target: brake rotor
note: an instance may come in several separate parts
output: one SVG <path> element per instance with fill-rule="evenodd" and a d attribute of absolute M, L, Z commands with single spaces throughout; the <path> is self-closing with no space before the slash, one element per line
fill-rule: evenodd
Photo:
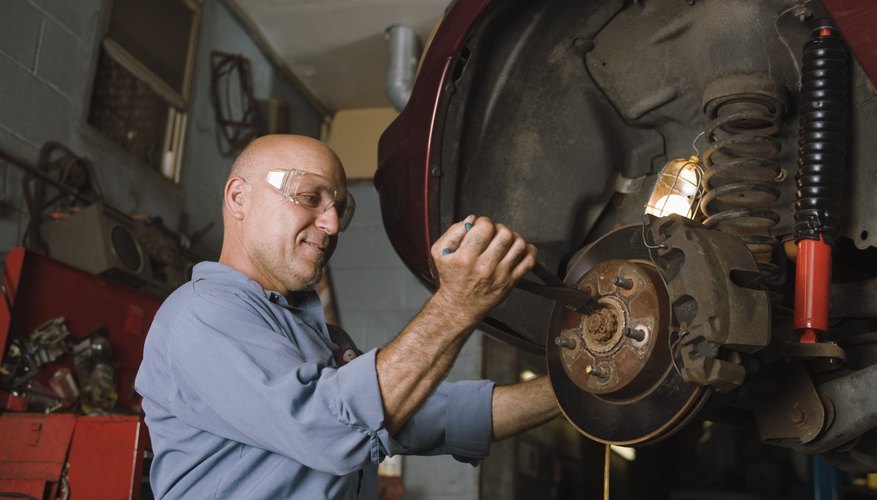
<path fill-rule="evenodd" d="M 583 434 L 599 442 L 630 446 L 655 442 L 673 434 L 697 414 L 710 395 L 711 389 L 684 380 L 674 365 L 670 345 L 675 337 L 670 333 L 671 315 L 667 287 L 652 260 L 642 234 L 642 226 L 629 226 L 608 234 L 573 257 L 564 282 L 594 294 L 601 307 L 592 314 L 581 314 L 558 305 L 553 312 L 546 348 L 549 376 L 563 414 Z"/>

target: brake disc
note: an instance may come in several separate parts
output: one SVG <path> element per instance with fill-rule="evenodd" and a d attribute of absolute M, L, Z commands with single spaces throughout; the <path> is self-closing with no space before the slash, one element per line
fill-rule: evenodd
<path fill-rule="evenodd" d="M 595 314 L 583 315 L 560 306 L 555 307 L 548 336 L 547 359 L 550 379 L 564 415 L 583 434 L 599 442 L 624 445 L 638 445 L 657 441 L 672 434 L 685 425 L 703 406 L 711 392 L 710 388 L 684 380 L 671 357 L 671 313 L 667 288 L 644 240 L 642 226 L 630 226 L 608 234 L 576 255 L 568 267 L 566 283 L 591 292 L 601 306 Z"/>
<path fill-rule="evenodd" d="M 649 444 L 674 434 L 698 413 L 713 391 L 729 392 L 741 387 L 746 375 L 739 353 L 751 353 L 767 345 L 770 339 L 770 309 L 766 292 L 758 287 L 760 272 L 750 252 L 738 237 L 705 228 L 696 222 L 675 216 L 657 219 L 648 217 L 646 226 L 630 226 L 613 231 L 573 256 L 564 283 L 590 292 L 601 307 L 584 315 L 556 305 L 550 325 L 546 354 L 550 378 L 563 413 L 580 432 L 600 442 L 627 445 Z"/>

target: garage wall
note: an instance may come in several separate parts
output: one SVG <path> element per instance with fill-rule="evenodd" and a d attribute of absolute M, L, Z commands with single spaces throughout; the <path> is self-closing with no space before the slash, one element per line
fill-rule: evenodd
<path fill-rule="evenodd" d="M 274 96 L 287 100 L 290 108 L 290 132 L 320 137 L 323 117 L 284 75 L 267 59 L 247 32 L 220 0 L 204 0 L 180 185 L 175 184 L 148 167 L 134 160 L 125 152 L 85 124 L 102 23 L 109 2 L 102 0 L 9 0 L 0 2 L 0 148 L 35 165 L 42 145 L 50 140 L 62 143 L 74 153 L 91 161 L 108 203 L 124 212 L 160 216 L 169 229 L 193 232 L 213 222 L 214 226 L 205 235 L 201 248 L 205 253 L 217 255 L 221 241 L 221 192 L 232 159 L 221 156 L 217 145 L 214 115 L 209 100 L 209 51 L 214 50 L 245 55 L 251 62 L 256 100 Z M 19 244 L 28 218 L 22 195 L 20 170 L 0 161 L 0 252 Z"/>

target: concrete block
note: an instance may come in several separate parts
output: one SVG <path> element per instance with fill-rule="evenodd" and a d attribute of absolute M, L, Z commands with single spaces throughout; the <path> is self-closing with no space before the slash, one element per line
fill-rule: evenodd
<path fill-rule="evenodd" d="M 41 145 L 48 140 L 54 140 L 64 143 L 69 143 L 71 128 L 77 121 L 71 120 L 70 101 L 61 94 L 7 58 L 0 56 L 0 84 L 6 97 L 0 99 L 0 127 L 13 131 L 23 140 L 33 144 Z"/>
<path fill-rule="evenodd" d="M 7 164 L 0 167 L 0 252 L 5 252 L 15 246 L 21 246 L 24 230 L 29 221 L 29 215 L 24 204 L 21 183 L 24 172 L 12 166 Z M 4 134 L 0 134 L 0 144 L 6 144 Z"/>
<path fill-rule="evenodd" d="M 13 1 L 6 0 L 0 3 L 0 52 L 12 59 L 25 68 L 32 71 L 35 61 L 43 19 L 43 15 L 39 10 L 29 3 L 21 0 Z M 4 85 L 4 94 L 11 95 L 10 91 L 11 87 Z"/>
<path fill-rule="evenodd" d="M 96 31 L 95 24 L 101 20 L 100 11 L 102 4 L 102 0 L 78 0 L 74 1 L 66 0 L 33 0 L 33 2 L 43 9 L 49 17 L 63 24 L 65 28 L 86 41 L 90 43 L 92 33 Z"/>
<path fill-rule="evenodd" d="M 8 163 L 0 163 L 0 220 L 5 220 L 9 218 L 17 218 L 20 210 L 25 210 L 22 185 L 22 180 L 24 175 L 24 171 Z M 6 136 L 5 131 L 0 134 L 0 141 L 5 140 Z M 8 151 L 5 146 L 6 142 L 0 142 L 1 147 L 4 151 Z M 0 249 L 4 248 L 0 245 Z"/>
<path fill-rule="evenodd" d="M 89 58 L 87 50 L 82 44 L 81 39 L 62 27 L 52 20 L 46 20 L 43 26 L 43 33 L 36 70 L 37 75 L 56 87 L 71 100 L 80 100 L 88 86 L 87 81 L 89 77 Z"/>
<path fill-rule="evenodd" d="M 471 465 L 459 462 L 448 456 L 422 457 L 418 456 L 406 457 L 403 475 L 406 486 L 406 499 L 429 500 L 478 500 L 478 468 Z"/>
<path fill-rule="evenodd" d="M 336 299 L 336 305 L 340 308 L 350 308 L 358 310 L 370 310 L 374 311 L 399 309 L 403 301 L 402 297 L 403 289 L 401 283 L 404 273 L 401 269 L 393 270 L 351 269 L 343 270 L 337 269 L 330 264 L 331 275 Z"/>
<path fill-rule="evenodd" d="M 371 180 L 354 180 L 349 183 L 348 188 L 355 198 L 357 205 L 357 215 L 359 215 L 360 211 L 364 214 L 371 214 L 375 216 L 368 218 L 375 224 L 383 226 L 381 221 L 379 199 L 378 194 Z"/>
<path fill-rule="evenodd" d="M 161 217 L 165 225 L 171 229 L 176 231 L 183 200 L 183 194 L 180 187 L 162 176 L 159 172 L 141 164 L 135 163 L 127 168 L 131 169 L 129 174 L 132 179 L 129 189 L 128 198 L 137 199 L 137 203 L 131 208 L 132 213 L 138 213 L 147 214 L 154 217 Z"/>
<path fill-rule="evenodd" d="M 469 380 L 475 380 L 482 379 L 482 334 L 476 330 L 464 345 L 449 373 L 448 378 L 449 381 Z"/>
<path fill-rule="evenodd" d="M 38 159 L 40 145 L 29 141 L 24 137 L 18 134 L 14 127 L 10 127 L 3 119 L 0 114 L 0 149 L 12 155 L 19 157 L 30 164 L 35 165 Z M 0 106 L 2 106 L 2 99 L 0 99 Z M 10 123 L 15 123 L 11 119 Z"/>
<path fill-rule="evenodd" d="M 420 309 L 433 294 L 432 290 L 428 289 L 425 285 L 405 268 L 406 275 L 402 282 L 403 288 L 403 300 L 402 307 Z"/>
<path fill-rule="evenodd" d="M 398 334 L 408 323 L 414 315 L 414 312 L 408 311 L 383 311 L 371 314 L 368 318 L 366 333 L 363 345 L 369 348 L 380 347 L 385 345 L 398 335 Z"/>
<path fill-rule="evenodd" d="M 363 268 L 382 269 L 405 268 L 404 264 L 391 245 L 382 226 L 363 226 L 355 224 L 362 214 L 357 213 L 351 225 L 339 238 L 339 245 L 331 261 L 333 266 L 346 269 Z"/>
<path fill-rule="evenodd" d="M 356 213 L 350 227 L 341 237 L 339 241 L 339 247 L 333 259 L 332 264 L 340 268 L 356 268 L 360 267 L 381 268 L 404 268 L 404 264 L 396 253 L 390 242 L 383 225 L 377 200 L 377 194 L 371 184 L 364 181 L 357 181 L 351 184 L 350 189 L 357 202 Z"/>

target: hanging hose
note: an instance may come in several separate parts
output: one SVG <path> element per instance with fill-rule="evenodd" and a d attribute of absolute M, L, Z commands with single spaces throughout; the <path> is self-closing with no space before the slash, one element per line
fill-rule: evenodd
<path fill-rule="evenodd" d="M 0 151 L 0 158 L 25 170 L 22 180 L 23 196 L 28 209 L 29 221 L 23 237 L 22 244 L 29 249 L 47 253 L 48 247 L 42 238 L 41 225 L 45 222 L 43 216 L 47 208 L 62 201 L 65 208 L 74 205 L 81 201 L 89 203 L 102 200 L 102 195 L 93 172 L 94 168 L 89 160 L 76 156 L 69 148 L 55 141 L 48 141 L 41 147 L 38 166 L 32 167 L 22 160 Z"/>
<path fill-rule="evenodd" d="M 799 138 L 799 168 L 797 178 L 797 196 L 795 218 L 795 238 L 798 251 L 796 277 L 794 327 L 801 335 L 801 342 L 816 342 L 817 334 L 828 331 L 828 315 L 831 274 L 831 253 L 838 227 L 846 154 L 848 127 L 848 83 L 847 50 L 835 27 L 829 22 L 823 22 L 813 32 L 813 36 L 803 47 L 802 91 Z"/>

